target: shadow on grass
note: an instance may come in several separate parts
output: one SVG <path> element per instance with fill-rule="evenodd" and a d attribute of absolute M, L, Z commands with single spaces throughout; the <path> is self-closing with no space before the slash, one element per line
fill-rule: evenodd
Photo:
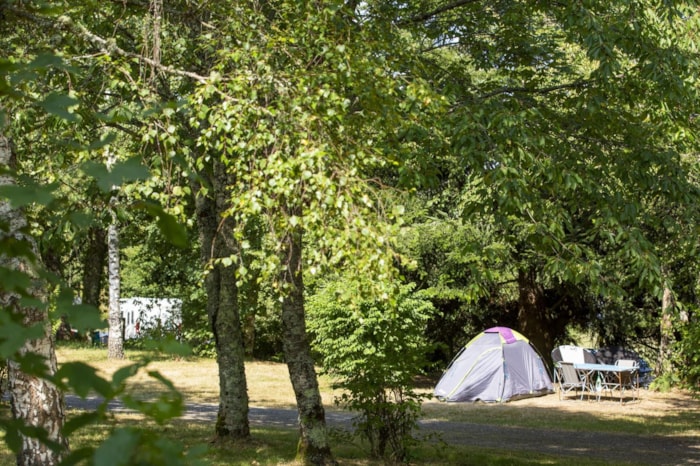
<path fill-rule="evenodd" d="M 644 392 L 642 401 L 621 403 L 616 399 L 603 399 L 599 402 L 571 398 L 560 401 L 557 395 L 502 404 L 429 402 L 425 404 L 421 424 L 423 432 L 439 434 L 451 448 L 487 449 L 493 452 L 504 451 L 510 454 L 517 452 L 521 456 L 536 454 L 601 461 L 611 461 L 617 464 L 628 462 L 639 464 L 679 464 L 695 462 L 700 463 L 700 441 L 698 434 L 700 415 L 697 401 L 687 396 L 664 395 L 661 402 L 653 399 L 658 395 Z M 251 423 L 257 426 L 295 429 L 297 416 L 293 406 L 271 406 L 267 408 L 251 408 Z M 183 391 L 189 410 L 186 417 L 206 423 L 215 420 L 217 405 L 213 403 L 193 403 L 188 400 L 196 400 L 196 394 Z M 164 387 L 154 380 L 134 382 L 130 390 L 144 399 L 155 398 Z M 327 411 L 329 426 L 349 425 L 349 413 Z M 653 409 L 648 409 L 644 403 L 653 404 Z"/>
<path fill-rule="evenodd" d="M 685 442 L 669 437 L 640 437 L 632 435 L 565 430 L 557 431 L 546 425 L 536 428 L 456 422 L 423 421 L 422 434 L 439 433 L 437 442 L 434 436 L 413 449 L 411 465 L 482 465 L 543 465 L 664 464 L 688 464 L 700 461 L 696 444 Z M 162 427 L 133 414 L 115 413 L 118 426 L 130 426 L 154 432 L 178 443 L 187 449 L 206 444 L 208 448 L 205 458 L 209 465 L 264 465 L 293 464 L 298 436 L 294 411 L 253 408 L 270 417 L 262 420 L 262 425 L 254 424 L 251 429 L 253 440 L 244 442 L 214 442 L 214 426 L 215 406 L 201 405 L 210 409 L 211 414 L 198 419 L 177 419 Z M 332 447 L 335 455 L 341 465 L 379 465 L 383 462 L 368 458 L 369 448 L 345 435 L 335 438 Z M 71 440 L 73 448 L 97 444 L 106 438 L 113 424 L 104 421 L 79 431 Z M 12 464 L 13 456 L 4 448 L 0 448 L 0 464 Z M 552 417 L 551 408 L 537 408 L 529 413 Z M 280 418 L 275 411 L 291 414 L 285 422 L 273 423 Z M 8 407 L 3 407 L 1 415 L 9 415 Z M 494 406 L 485 406 L 495 414 Z"/>

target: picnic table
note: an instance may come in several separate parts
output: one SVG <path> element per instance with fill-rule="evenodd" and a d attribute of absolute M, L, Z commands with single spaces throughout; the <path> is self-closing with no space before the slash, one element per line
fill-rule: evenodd
<path fill-rule="evenodd" d="M 620 403 L 622 403 L 624 398 L 624 392 L 627 388 L 633 392 L 633 399 L 637 398 L 639 386 L 638 369 L 636 366 L 627 366 L 615 364 L 575 363 L 574 366 L 584 384 L 584 391 L 595 394 L 597 401 L 600 401 L 601 395 L 607 391 L 612 398 L 614 390 L 618 390 L 620 394 Z"/>

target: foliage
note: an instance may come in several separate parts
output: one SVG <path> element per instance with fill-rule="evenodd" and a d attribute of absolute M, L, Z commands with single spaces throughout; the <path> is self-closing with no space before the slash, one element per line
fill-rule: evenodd
<path fill-rule="evenodd" d="M 14 136 L 20 163 L 18 173 L 8 173 L 19 180 L 18 185 L 0 194 L 18 207 L 25 207 L 31 222 L 31 233 L 44 239 L 59 238 L 57 242 L 49 242 L 42 252 L 53 250 L 68 256 L 72 251 L 58 248 L 79 238 L 76 233 L 99 221 L 95 212 L 105 208 L 99 201 L 117 186 L 147 178 L 150 174 L 137 157 L 125 158 L 111 169 L 89 157 L 115 141 L 114 136 L 96 137 L 95 123 L 118 125 L 120 115 L 103 113 L 93 107 L 88 88 L 82 86 L 76 93 L 66 87 L 67 82 L 77 83 L 103 74 L 71 66 L 60 52 L 46 52 L 46 37 L 38 32 L 37 23 L 54 26 L 54 11 L 17 4 L 3 10 L 0 26 L 11 33 L 3 37 L 3 49 L 10 51 L 0 62 L 0 93 L 3 103 L 0 132 Z M 66 364 L 55 374 L 48 373 L 46 364 L 31 353 L 19 354 L 18 349 L 28 340 L 39 334 L 36 327 L 24 328 L 18 315 L 3 307 L 0 313 L 0 357 L 17 361 L 23 372 L 47 379 L 64 392 L 70 391 L 82 397 L 96 393 L 104 399 L 97 411 L 78 416 L 63 426 L 64 435 L 70 436 L 78 429 L 109 418 L 108 403 L 119 397 L 131 408 L 160 423 L 179 415 L 182 410 L 182 399 L 170 382 L 155 371 L 148 371 L 151 378 L 162 387 L 162 396 L 154 402 L 143 402 L 130 397 L 126 391 L 128 379 L 147 366 L 148 360 L 144 360 L 121 369 L 110 379 L 101 378 L 94 369 L 85 364 Z M 88 306 L 77 305 L 69 286 L 60 276 L 45 269 L 40 258 L 33 256 L 26 244 L 4 235 L 0 249 L 5 257 L 21 257 L 37 268 L 40 280 L 16 270 L 2 268 L 2 293 L 20 297 L 22 306 L 50 308 L 59 316 L 66 314 L 73 325 L 81 330 L 100 326 L 97 310 Z M 101 445 L 71 452 L 62 464 L 74 464 L 87 460 L 94 464 L 114 464 L 115 458 L 131 458 L 142 464 L 185 464 L 186 452 L 140 429 L 117 430 Z M 160 231 L 174 244 L 183 244 L 182 230 L 160 204 L 132 203 L 133 209 L 145 211 L 156 220 Z M 20 435 L 28 435 L 46 439 L 46 433 L 30 429 L 19 421 L 2 419 L 5 440 L 15 452 L 20 446 Z M 44 303 L 28 300 L 30 287 L 42 287 L 52 301 Z M 23 47 L 16 40 L 16 33 L 31 38 Z M 74 13 L 87 6 L 86 2 L 75 6 Z M 54 272 L 62 272 L 61 259 L 54 268 Z M 32 34 L 27 34 L 26 29 L 31 23 L 35 26 Z M 14 118 L 7 119 L 5 111 L 10 111 Z M 8 174 L 7 167 L 2 167 L 4 174 Z"/>
<path fill-rule="evenodd" d="M 653 386 L 658 389 L 662 389 L 677 385 L 682 385 L 696 392 L 700 392 L 700 320 L 695 312 L 694 317 L 688 322 L 682 322 L 676 315 L 674 327 L 678 329 L 678 338 L 673 350 L 672 364 L 676 370 L 674 374 L 662 374 L 659 378 L 655 380 Z"/>
<path fill-rule="evenodd" d="M 345 392 L 335 401 L 359 413 L 355 421 L 356 433 L 368 441 L 373 455 L 395 463 L 408 461 L 411 447 L 416 441 L 414 433 L 420 413 L 421 400 L 425 397 L 414 390 L 414 380 L 425 365 L 426 344 L 424 336 L 425 327 L 433 309 L 430 303 L 413 292 L 413 286 L 402 286 L 395 296 L 382 300 L 364 299 L 352 300 L 349 296 L 361 296 L 362 283 L 354 280 L 340 280 L 326 285 L 309 303 L 309 328 L 313 336 L 313 347 L 320 353 L 323 370 L 334 378 L 335 386 Z"/>
<path fill-rule="evenodd" d="M 373 274 L 379 288 L 392 275 L 391 244 L 401 207 L 383 205 L 379 186 L 368 176 L 392 162 L 393 149 L 386 146 L 401 122 L 403 105 L 412 102 L 416 112 L 422 107 L 420 83 L 396 82 L 393 61 L 383 51 L 388 44 L 376 39 L 372 23 L 364 25 L 354 23 L 356 12 L 340 1 L 322 1 L 317 10 L 299 2 L 283 1 L 270 6 L 275 15 L 258 8 L 256 2 L 240 2 L 237 16 L 216 27 L 233 42 L 218 55 L 212 81 L 200 85 L 191 96 L 191 123 L 199 132 L 198 144 L 202 149 L 200 159 L 193 162 L 199 168 L 212 156 L 220 157 L 235 182 L 228 188 L 234 203 L 226 214 L 235 217 L 239 229 L 243 229 L 251 218 L 260 219 L 269 238 L 263 245 L 265 254 L 258 262 L 264 276 L 275 276 L 285 265 L 279 255 L 286 233 L 303 231 L 305 242 L 314 246 L 304 251 L 306 268 L 318 274 L 326 267 L 339 266 Z M 238 264 L 241 281 L 249 279 L 244 262 L 232 260 L 227 261 Z M 394 51 L 402 50 L 401 44 L 390 44 Z M 245 256 L 247 247 L 244 240 L 240 255 Z M 239 230 L 236 237 L 243 241 L 246 236 Z"/>
<path fill-rule="evenodd" d="M 543 297 L 538 318 L 542 330 L 557 331 L 552 340 L 564 337 L 567 323 L 609 330 L 604 339 L 637 339 L 636 343 L 648 345 L 658 321 L 658 304 L 664 283 L 672 282 L 675 290 L 688 282 L 678 263 L 695 263 L 699 198 L 697 175 L 697 120 L 694 115 L 697 98 L 697 11 L 693 2 L 578 2 L 555 8 L 545 2 L 503 2 L 487 5 L 483 2 L 391 4 L 368 2 L 370 13 L 399 16 L 398 25 L 420 45 L 421 68 L 413 68 L 448 100 L 449 111 L 433 122 L 435 133 L 444 136 L 448 149 L 430 152 L 432 182 L 420 186 L 414 198 L 420 207 L 408 227 L 414 228 L 402 249 L 419 267 L 406 274 L 433 294 L 433 302 L 447 315 L 463 314 L 460 324 L 477 326 L 487 305 L 494 317 L 507 321 L 527 314 L 520 308 L 517 279 L 521 270 L 530 272 Z M 465 298 L 485 297 L 479 304 L 465 313 Z"/>

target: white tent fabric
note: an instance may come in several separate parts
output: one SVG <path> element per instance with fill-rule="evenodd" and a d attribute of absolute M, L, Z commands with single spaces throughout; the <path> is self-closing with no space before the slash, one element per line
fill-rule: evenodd
<path fill-rule="evenodd" d="M 505 327 L 494 327 L 483 332 L 473 339 L 462 349 L 449 366 L 436 386 L 434 392 L 435 396 L 446 401 L 470 401 L 503 402 L 518 398 L 537 396 L 553 392 L 552 383 L 542 360 L 526 338 L 517 332 Z"/>

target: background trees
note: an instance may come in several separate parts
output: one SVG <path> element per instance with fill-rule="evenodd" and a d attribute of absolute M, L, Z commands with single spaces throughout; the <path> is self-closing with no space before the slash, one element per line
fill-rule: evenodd
<path fill-rule="evenodd" d="M 440 130 L 449 136 L 450 150 L 438 165 L 445 168 L 440 177 L 441 189 L 424 191 L 430 206 L 452 218 L 462 218 L 466 230 L 491 228 L 494 233 L 469 242 L 467 234 L 458 249 L 470 273 L 471 289 L 477 289 L 491 301 L 503 301 L 498 318 L 512 323 L 530 336 L 544 354 L 565 337 L 565 330 L 571 323 L 593 324 L 600 329 L 614 323 L 624 310 L 613 309 L 619 298 L 640 289 L 660 300 L 664 279 L 661 266 L 668 251 L 660 244 L 674 244 L 669 236 L 681 225 L 692 225 L 697 214 L 697 189 L 687 157 L 695 124 L 691 105 L 696 98 L 693 74 L 687 74 L 697 63 L 689 41 L 693 24 L 685 19 L 682 4 L 662 7 L 639 3 L 612 6 L 594 3 L 585 6 L 553 7 L 524 2 L 501 2 L 487 7 L 481 2 L 456 3 L 402 12 L 403 24 L 423 42 L 426 66 L 436 86 L 450 99 L 451 109 Z M 683 215 L 669 217 L 654 211 L 658 205 Z M 660 233 L 667 241 L 656 242 Z"/>

